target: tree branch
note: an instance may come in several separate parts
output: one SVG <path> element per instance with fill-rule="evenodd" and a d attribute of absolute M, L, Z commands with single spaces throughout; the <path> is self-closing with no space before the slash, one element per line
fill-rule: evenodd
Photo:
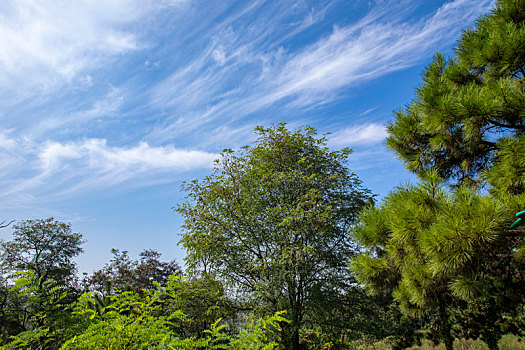
<path fill-rule="evenodd" d="M 494 120 L 489 119 L 488 121 L 496 126 L 504 128 L 521 130 L 525 130 L 525 125 L 510 125 L 501 123 Z"/>
<path fill-rule="evenodd" d="M 12 220 L 7 223 L 6 224 L 6 220 L 5 220 L 1 222 L 0 223 L 0 228 L 4 228 L 9 226 L 9 225 L 15 221 L 16 220 Z"/>

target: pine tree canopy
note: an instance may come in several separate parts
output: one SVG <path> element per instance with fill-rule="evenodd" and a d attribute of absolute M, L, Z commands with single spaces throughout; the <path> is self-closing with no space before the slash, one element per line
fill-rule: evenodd
<path fill-rule="evenodd" d="M 449 318 L 448 310 L 452 304 L 463 303 L 476 312 L 476 305 L 486 305 L 489 301 L 495 308 L 487 312 L 486 325 L 480 331 L 488 339 L 496 337 L 491 325 L 496 321 L 503 322 L 504 312 L 523 302 L 523 290 L 525 283 L 522 272 L 524 244 L 522 231 L 509 229 L 514 213 L 525 203 L 522 196 L 503 196 L 495 198 L 489 194 L 480 194 L 470 186 L 462 185 L 450 191 L 435 172 L 428 172 L 419 185 L 400 186 L 389 194 L 381 205 L 364 210 L 359 224 L 354 231 L 355 238 L 362 248 L 362 253 L 351 261 L 351 268 L 356 274 L 357 280 L 372 292 L 390 291 L 400 305 L 403 312 L 413 315 L 438 315 L 442 321 Z M 452 339 L 445 321 L 441 329 L 445 341 Z"/>
<path fill-rule="evenodd" d="M 454 183 L 478 181 L 484 179 L 480 175 L 483 171 L 490 168 L 498 157 L 504 160 L 503 168 L 512 167 L 512 163 L 518 162 L 522 168 L 524 160 L 508 150 L 524 149 L 525 115 L 525 0 L 498 0 L 494 10 L 479 19 L 474 27 L 464 31 L 454 50 L 454 55 L 448 58 L 438 53 L 424 71 L 421 85 L 417 88 L 414 100 L 404 108 L 395 112 L 395 119 L 388 127 L 387 145 L 397 153 L 400 159 L 406 163 L 408 169 L 418 174 L 432 168 L 437 171 L 439 176 Z M 523 176 L 518 178 L 506 169 L 499 169 L 497 175 L 505 174 L 514 178 L 510 189 L 514 191 L 525 189 Z"/>

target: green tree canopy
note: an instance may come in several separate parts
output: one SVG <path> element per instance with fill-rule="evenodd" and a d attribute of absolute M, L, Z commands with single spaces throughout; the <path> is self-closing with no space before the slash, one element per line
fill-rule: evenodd
<path fill-rule="evenodd" d="M 524 301 L 523 287 L 525 281 L 522 277 L 523 258 L 520 252 L 524 245 L 523 232 L 508 228 L 513 219 L 512 213 L 524 203 L 494 198 L 488 195 L 481 195 L 466 186 L 461 186 L 453 192 L 447 191 L 442 182 L 435 174 L 428 175 L 420 185 L 399 187 L 390 194 L 379 207 L 370 207 L 362 213 L 361 222 L 355 230 L 355 236 L 364 251 L 351 263 L 359 281 L 372 291 L 391 291 L 405 313 L 414 314 L 437 313 L 441 321 L 441 331 L 449 349 L 452 345 L 448 309 L 454 300 L 461 300 L 473 305 L 477 302 L 491 303 L 495 308 L 487 310 L 486 323 L 480 333 L 491 346 L 497 346 L 498 329 L 494 328 L 494 322 L 501 321 L 505 312 Z"/>
<path fill-rule="evenodd" d="M 387 145 L 407 164 L 408 169 L 418 174 L 430 169 L 435 169 L 442 178 L 458 182 L 480 181 L 479 172 L 491 167 L 499 151 L 510 147 L 509 143 L 517 142 L 523 145 L 523 137 L 525 130 L 525 95 L 524 90 L 525 68 L 525 0 L 497 0 L 495 9 L 479 19 L 474 27 L 465 31 L 457 43 L 453 57 L 447 58 L 439 53 L 425 70 L 414 100 L 406 108 L 395 112 L 395 119 L 388 127 Z"/>
<path fill-rule="evenodd" d="M 287 309 L 291 323 L 289 339 L 294 349 L 299 347 L 299 328 L 308 312 L 314 292 L 320 290 L 317 286 L 348 278 L 347 261 L 354 253 L 354 245 L 348 233 L 360 209 L 372 198 L 368 190 L 363 188 L 359 179 L 346 166 L 349 149 L 334 151 L 327 149 L 325 137 L 316 138 L 315 129 L 308 127 L 291 133 L 283 123 L 270 128 L 256 127 L 258 137 L 253 146 L 245 146 L 238 154 L 226 149 L 216 164 L 214 173 L 200 181 L 196 180 L 184 186 L 188 201 L 178 206 L 177 211 L 185 217 L 181 242 L 187 251 L 186 263 L 190 270 L 216 274 L 256 307 L 271 312 Z"/>
<path fill-rule="evenodd" d="M 58 221 L 53 218 L 44 219 L 26 220 L 14 225 L 13 237 L 12 241 L 0 241 L 0 260 L 5 272 L 12 275 L 16 272 L 32 270 L 37 278 L 53 279 L 62 283 L 75 277 L 76 265 L 72 259 L 84 251 L 81 247 L 83 242 L 81 234 L 72 232 L 71 225 Z"/>
<path fill-rule="evenodd" d="M 76 288 L 76 265 L 73 259 L 82 252 L 81 246 L 83 242 L 81 234 L 72 232 L 71 225 L 50 218 L 23 221 L 13 226 L 13 239 L 9 241 L 0 241 L 0 260 L 5 280 L 5 287 L 0 293 L 0 342 L 6 342 L 9 337 L 18 334 L 25 339 L 21 344 L 27 341 L 42 344 L 49 342 L 56 345 L 46 345 L 41 348 L 54 348 L 68 328 L 63 325 L 70 321 L 68 314 L 65 310 L 70 303 L 74 301 L 78 294 Z M 8 284 L 16 278 L 16 283 L 11 288 Z M 20 345 L 20 348 L 32 348 L 28 346 Z"/>
<path fill-rule="evenodd" d="M 155 250 L 151 249 L 146 249 L 139 253 L 140 260 L 131 260 L 127 251 L 121 251 L 117 249 L 111 249 L 113 256 L 109 263 L 105 265 L 102 269 L 94 271 L 90 276 L 86 276 L 83 281 L 84 289 L 90 291 L 95 291 L 104 296 L 115 293 L 119 291 L 132 290 L 138 292 L 144 289 L 149 289 L 154 288 L 154 281 L 164 286 L 167 282 L 170 275 L 182 275 L 182 269 L 175 260 L 165 262 L 161 260 L 161 254 Z"/>

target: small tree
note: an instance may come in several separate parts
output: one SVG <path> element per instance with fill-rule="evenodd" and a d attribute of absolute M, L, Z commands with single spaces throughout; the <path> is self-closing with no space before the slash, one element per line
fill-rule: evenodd
<path fill-rule="evenodd" d="M 194 181 L 182 187 L 188 194 L 188 202 L 178 206 L 177 211 L 185 217 L 181 242 L 187 251 L 186 263 L 192 273 L 202 271 L 215 274 L 236 289 L 238 295 L 252 301 L 253 307 L 272 313 L 281 309 L 286 310 L 291 323 L 285 336 L 291 348 L 299 349 L 299 331 L 314 296 L 314 290 L 321 290 L 316 286 L 348 278 L 346 262 L 354 253 L 354 247 L 348 232 L 359 211 L 371 198 L 369 191 L 362 188 L 360 180 L 345 167 L 350 150 L 330 151 L 326 146 L 326 138 L 316 138 L 315 129 L 308 127 L 291 133 L 283 123 L 270 128 L 256 127 L 259 136 L 254 146 L 245 146 L 237 156 L 232 150 L 225 150 L 217 161 L 214 173 L 201 181 Z"/>
<path fill-rule="evenodd" d="M 83 242 L 81 233 L 73 233 L 70 224 L 57 221 L 52 218 L 45 219 L 27 220 L 14 225 L 13 237 L 12 241 L 0 241 L 1 257 L 1 263 L 4 271 L 11 275 L 21 271 L 32 271 L 37 279 L 41 279 L 42 283 L 51 278 L 62 283 L 70 281 L 75 277 L 76 265 L 72 259 L 84 251 L 81 247 Z"/>
<path fill-rule="evenodd" d="M 46 332 L 54 332 L 63 326 L 64 320 L 68 319 L 67 305 L 71 303 L 78 295 L 74 284 L 75 280 L 76 264 L 72 259 L 83 251 L 80 246 L 83 242 L 81 234 L 72 232 L 70 224 L 63 223 L 48 217 L 48 219 L 26 220 L 14 226 L 13 237 L 12 241 L 0 241 L 0 261 L 2 269 L 3 285 L 0 291 L 0 320 L 0 329 L 4 343 L 11 336 L 22 334 L 18 341 L 38 341 L 45 338 L 55 344 L 60 343 L 57 337 Z M 16 277 L 17 283 L 13 288 L 9 285 Z M 60 298 L 56 297 L 59 291 Z M 63 294 L 64 289 L 68 292 Z"/>
<path fill-rule="evenodd" d="M 140 260 L 131 260 L 127 251 L 121 251 L 117 249 L 111 249 L 113 256 L 109 263 L 105 265 L 102 269 L 96 271 L 90 276 L 86 276 L 83 281 L 85 290 L 96 291 L 104 296 L 120 291 L 131 290 L 138 292 L 144 289 L 150 289 L 154 288 L 154 281 L 164 286 L 170 276 L 174 274 L 178 275 L 182 275 L 182 270 L 175 260 L 165 262 L 161 260 L 161 254 L 155 250 L 149 249 L 139 252 Z"/>

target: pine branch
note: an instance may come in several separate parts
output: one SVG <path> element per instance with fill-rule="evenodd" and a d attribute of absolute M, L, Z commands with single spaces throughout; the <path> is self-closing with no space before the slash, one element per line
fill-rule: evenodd
<path fill-rule="evenodd" d="M 494 120 L 489 119 L 488 121 L 496 126 L 509 129 L 525 130 L 525 125 L 511 125 L 498 122 Z"/>

